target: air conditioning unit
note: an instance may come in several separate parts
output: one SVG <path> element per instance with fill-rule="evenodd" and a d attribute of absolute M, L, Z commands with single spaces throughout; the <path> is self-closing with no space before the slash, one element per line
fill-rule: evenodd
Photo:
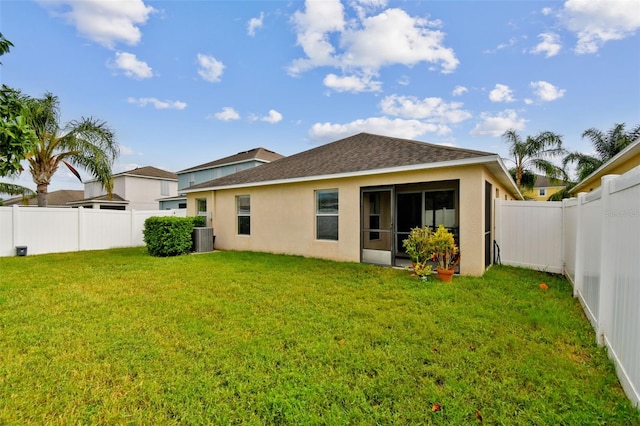
<path fill-rule="evenodd" d="M 192 232 L 192 252 L 210 252 L 214 250 L 214 242 L 213 227 L 195 227 Z"/>

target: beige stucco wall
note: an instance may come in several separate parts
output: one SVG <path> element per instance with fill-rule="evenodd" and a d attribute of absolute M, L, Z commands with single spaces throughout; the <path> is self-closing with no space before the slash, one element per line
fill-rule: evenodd
<path fill-rule="evenodd" d="M 507 194 L 506 189 L 499 185 L 488 170 L 483 165 L 472 166 L 423 171 L 416 171 L 384 174 L 373 176 L 356 177 L 222 190 L 188 194 L 187 215 L 195 216 L 196 199 L 207 197 L 207 207 L 212 213 L 216 249 L 261 251 L 292 254 L 343 261 L 360 262 L 360 187 L 366 187 L 459 179 L 459 209 L 460 243 L 463 259 L 460 273 L 466 275 L 481 275 L 484 270 L 484 181 L 488 180 L 500 189 L 500 194 Z M 339 189 L 339 241 L 315 240 L 315 190 Z M 237 235 L 235 196 L 249 194 L 251 201 L 251 235 Z"/>
<path fill-rule="evenodd" d="M 624 162 L 618 165 L 614 168 L 608 169 L 596 175 L 592 178 L 586 181 L 581 185 L 580 192 L 589 192 L 600 187 L 601 185 L 601 178 L 606 175 L 612 175 L 614 174 L 621 175 L 636 167 L 640 165 L 640 154 L 630 158 Z"/>
<path fill-rule="evenodd" d="M 523 196 L 528 199 L 538 201 L 547 201 L 550 196 L 561 191 L 565 188 L 561 186 L 557 187 L 543 187 L 526 190 L 522 191 Z M 544 196 L 539 196 L 539 189 L 545 189 L 546 191 Z"/>

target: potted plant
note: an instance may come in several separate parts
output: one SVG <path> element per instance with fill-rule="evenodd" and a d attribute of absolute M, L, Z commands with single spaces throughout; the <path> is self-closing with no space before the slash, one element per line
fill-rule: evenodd
<path fill-rule="evenodd" d="M 432 269 L 429 263 L 431 252 L 430 244 L 429 242 L 431 233 L 428 227 L 421 228 L 417 227 L 411 229 L 408 237 L 402 242 L 405 252 L 410 256 L 415 274 L 421 279 L 425 279 L 432 273 Z"/>
<path fill-rule="evenodd" d="M 460 262 L 460 254 L 454 240 L 453 234 L 446 229 L 443 225 L 440 225 L 436 231 L 430 234 L 429 241 L 429 245 L 431 252 L 433 261 L 438 263 L 436 270 L 438 274 L 438 278 L 442 281 L 451 282 L 456 265 Z"/>

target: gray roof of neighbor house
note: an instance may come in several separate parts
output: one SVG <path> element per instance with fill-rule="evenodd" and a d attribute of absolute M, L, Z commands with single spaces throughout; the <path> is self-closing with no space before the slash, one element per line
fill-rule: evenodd
<path fill-rule="evenodd" d="M 387 169 L 418 168 L 423 165 L 437 163 L 457 165 L 467 162 L 471 164 L 480 162 L 495 164 L 491 167 L 493 174 L 499 174 L 500 169 L 503 173 L 506 186 L 512 188 L 515 195 L 520 194 L 497 154 L 461 148 L 456 148 L 399 138 L 363 133 L 330 143 L 254 168 L 189 187 L 185 192 L 224 187 L 302 179 L 316 177 L 335 177 L 335 175 L 369 174 Z"/>
<path fill-rule="evenodd" d="M 275 152 L 274 152 L 261 147 L 245 151 L 227 157 L 210 162 L 188 168 L 177 172 L 179 174 L 201 170 L 219 166 L 239 163 L 253 160 L 257 160 L 267 162 L 271 162 L 285 157 L 284 156 Z"/>
<path fill-rule="evenodd" d="M 67 202 L 78 201 L 84 197 L 84 190 L 58 190 L 48 193 L 47 200 L 48 207 L 61 206 L 66 206 Z M 37 205 L 37 197 L 30 198 L 26 198 L 27 204 L 23 204 L 23 197 L 16 197 L 3 201 L 4 206 L 8 206 L 16 204 L 19 205 Z"/>
<path fill-rule="evenodd" d="M 117 194 L 113 193 L 110 198 L 107 194 L 100 195 L 95 197 L 86 198 L 69 202 L 68 205 L 83 204 L 96 202 L 99 203 L 103 202 L 106 203 L 127 204 L 130 202 Z"/>
<path fill-rule="evenodd" d="M 144 167 L 139 167 L 135 169 L 115 174 L 114 173 L 114 177 L 125 175 L 130 175 L 155 178 L 170 179 L 177 180 L 177 174 L 163 170 L 155 167 L 149 166 Z"/>
<path fill-rule="evenodd" d="M 553 179 L 543 175 L 535 175 L 536 178 L 534 188 L 562 187 L 569 183 L 565 181 L 560 179 Z"/>

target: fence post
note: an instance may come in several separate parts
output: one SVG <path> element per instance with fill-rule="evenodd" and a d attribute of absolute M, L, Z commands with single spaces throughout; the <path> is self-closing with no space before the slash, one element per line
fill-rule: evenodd
<path fill-rule="evenodd" d="M 134 230 L 135 222 L 134 218 L 136 210 L 132 209 L 131 211 L 130 209 L 130 222 L 129 231 L 130 235 L 129 238 L 130 242 L 130 246 L 133 247 L 134 245 Z"/>
<path fill-rule="evenodd" d="M 495 240 L 500 248 L 501 243 L 502 233 L 502 200 L 499 198 L 495 198 L 494 208 L 495 224 L 494 222 L 495 230 Z M 493 261 L 495 262 L 496 258 L 495 247 L 494 249 L 494 257 Z"/>
<path fill-rule="evenodd" d="M 77 240 L 78 251 L 84 250 L 85 243 L 84 242 L 84 236 L 85 230 L 84 221 L 85 223 L 84 214 L 85 216 L 84 210 L 82 206 L 77 207 L 78 217 L 78 242 Z"/>
<path fill-rule="evenodd" d="M 583 206 L 585 197 L 587 193 L 582 192 L 577 194 L 576 217 L 576 229 L 575 252 L 575 275 L 573 296 L 576 297 L 582 292 L 584 280 L 584 258 L 583 241 L 584 237 L 583 222 L 584 210 Z"/>
<path fill-rule="evenodd" d="M 615 263 L 615 240 L 612 236 L 611 227 L 611 198 L 610 191 L 611 183 L 618 175 L 607 175 L 602 177 L 601 182 L 601 236 L 600 259 L 600 281 L 598 311 L 598 318 L 597 337 L 599 345 L 605 345 L 607 337 L 611 335 L 613 322 L 613 308 L 615 292 L 615 280 L 616 272 L 614 267 Z"/>
<path fill-rule="evenodd" d="M 21 244 L 17 243 L 19 242 L 20 235 L 19 230 L 19 221 L 20 223 L 19 216 L 19 206 L 14 204 L 13 206 L 12 213 L 12 246 L 16 246 Z"/>

